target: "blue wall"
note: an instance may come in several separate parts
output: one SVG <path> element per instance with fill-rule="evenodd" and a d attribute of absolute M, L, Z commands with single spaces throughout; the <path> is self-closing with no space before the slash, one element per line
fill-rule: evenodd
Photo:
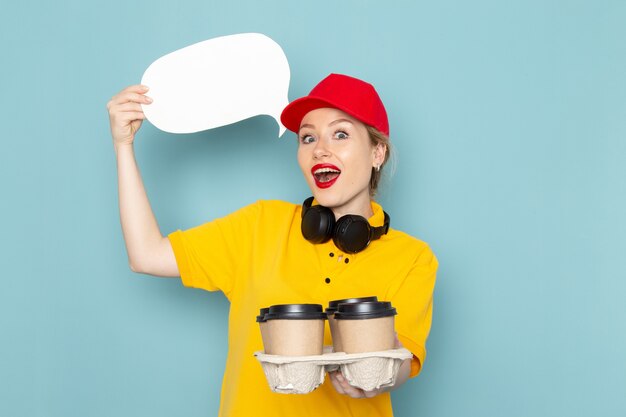
<path fill-rule="evenodd" d="M 284 48 L 292 69 L 291 100 L 304 94 L 328 72 L 348 73 L 374 82 L 387 105 L 398 161 L 396 173 L 380 196 L 396 227 L 428 241 L 440 259 L 434 322 L 424 373 L 393 394 L 397 416 L 626 416 L 626 262 L 626 23 L 626 1 L 418 1 L 386 6 L 381 2 L 210 1 L 144 2 L 10 2 L 0 16 L 1 211 L 3 236 L 0 255 L 0 416 L 215 416 L 226 351 L 227 303 L 221 294 L 183 288 L 178 279 L 160 279 L 131 273 L 128 267 L 117 207 L 116 167 L 105 104 L 122 87 L 139 81 L 147 65 L 162 55 L 201 40 L 241 32 L 264 32 Z M 309 193 L 297 167 L 293 134 L 276 140 L 276 124 L 270 117 L 257 117 L 234 125 L 193 135 L 169 135 L 145 123 L 135 145 L 138 162 L 163 233 L 198 224 L 260 198 L 277 198 L 299 202 Z"/>

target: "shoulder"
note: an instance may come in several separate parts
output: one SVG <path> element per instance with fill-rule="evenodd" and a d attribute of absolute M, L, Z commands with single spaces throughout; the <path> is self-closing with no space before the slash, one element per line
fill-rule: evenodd
<path fill-rule="evenodd" d="M 407 233 L 391 228 L 390 227 L 388 234 L 384 236 L 385 241 L 389 243 L 394 248 L 394 252 L 399 256 L 407 260 L 412 260 L 416 264 L 432 264 L 437 265 L 437 260 L 434 253 L 428 243 Z"/>
<path fill-rule="evenodd" d="M 254 222 L 275 223 L 290 222 L 295 216 L 300 217 L 301 210 L 301 206 L 288 202 L 280 200 L 257 200 L 255 202 L 241 208 L 232 214 L 236 217 L 244 218 Z"/>
<path fill-rule="evenodd" d="M 281 200 L 258 200 L 253 204 L 263 208 L 268 209 L 283 210 L 292 211 L 302 206 L 293 203 Z"/>
<path fill-rule="evenodd" d="M 274 216 L 278 215 L 281 216 L 286 214 L 299 213 L 301 209 L 301 206 L 296 204 L 285 201 L 279 200 L 258 200 L 254 203 L 250 205 L 255 208 L 254 209 L 267 216 Z"/>
<path fill-rule="evenodd" d="M 233 212 L 233 214 L 238 213 L 266 213 L 264 214 L 275 212 L 292 212 L 300 209 L 301 206 L 288 202 L 280 200 L 258 200 L 254 202 L 246 205 Z"/>

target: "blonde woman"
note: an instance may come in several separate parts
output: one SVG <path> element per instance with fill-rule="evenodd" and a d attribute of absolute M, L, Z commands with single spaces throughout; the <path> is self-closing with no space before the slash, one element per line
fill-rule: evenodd
<path fill-rule="evenodd" d="M 310 94 L 289 104 L 281 115 L 281 122 L 298 136 L 297 160 L 312 194 L 302 205 L 281 201 L 258 201 L 223 218 L 213 220 L 186 231 L 177 230 L 167 236 L 162 235 L 150 206 L 134 156 L 133 143 L 144 117 L 140 104 L 151 104 L 147 87 L 128 86 L 108 103 L 113 141 L 118 163 L 120 215 L 131 269 L 136 272 L 167 277 L 181 277 L 184 285 L 212 291 L 221 290 L 230 302 L 229 325 L 229 348 L 221 395 L 220 416 L 389 416 L 393 415 L 389 392 L 419 373 L 425 358 L 425 344 L 430 328 L 437 261 L 427 244 L 390 227 L 390 218 L 373 198 L 390 152 L 388 117 L 383 104 L 373 85 L 356 78 L 339 74 L 331 74 L 314 87 Z M 349 384 L 339 371 L 330 374 L 329 381 L 307 395 L 287 395 L 271 393 L 262 370 L 252 353 L 264 349 L 255 318 L 260 308 L 275 304 L 312 303 L 327 305 L 330 300 L 373 295 L 391 302 L 398 312 L 396 318 L 397 346 L 402 346 L 413 352 L 413 358 L 403 361 L 394 387 L 366 392 Z"/>

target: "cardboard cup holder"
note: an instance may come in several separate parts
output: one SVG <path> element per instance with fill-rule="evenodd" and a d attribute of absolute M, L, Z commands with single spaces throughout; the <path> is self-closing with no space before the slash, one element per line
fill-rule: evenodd
<path fill-rule="evenodd" d="M 324 313 L 320 304 L 283 304 L 261 309 L 257 320 L 260 326 L 265 351 L 253 353 L 261 364 L 271 390 L 278 393 L 306 394 L 314 390 L 325 381 L 325 373 L 339 369 L 350 385 L 369 391 L 393 385 L 402 361 L 412 357 L 412 353 L 406 349 L 395 349 L 394 318 L 397 312 L 390 302 L 378 300 L 374 296 L 331 301 Z M 324 325 L 328 319 L 334 346 L 323 346 Z"/>
<path fill-rule="evenodd" d="M 330 372 L 339 369 L 343 375 L 351 385 L 367 391 L 394 385 L 401 362 L 412 357 L 412 353 L 404 348 L 373 352 L 355 353 L 333 352 L 331 346 L 325 346 L 323 355 L 300 356 L 270 355 L 263 352 L 254 352 L 255 356 L 262 366 L 271 390 L 277 393 L 305 394 L 311 392 L 324 382 L 326 372 Z"/>

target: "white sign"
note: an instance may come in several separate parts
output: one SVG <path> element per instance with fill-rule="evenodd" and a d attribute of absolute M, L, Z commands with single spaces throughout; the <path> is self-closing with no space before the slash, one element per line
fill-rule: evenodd
<path fill-rule="evenodd" d="M 279 137 L 287 130 L 280 122 L 280 114 L 288 102 L 290 71 L 287 59 L 281 47 L 267 36 L 255 33 L 246 33 L 211 39 L 191 45 L 159 58 L 148 67 L 143 76 L 141 83 L 150 88 L 149 95 L 153 100 L 152 104 L 142 106 L 147 119 L 159 129 L 172 133 L 191 133 L 231 124 L 258 115 L 268 115 L 274 118 L 279 126 Z"/>

